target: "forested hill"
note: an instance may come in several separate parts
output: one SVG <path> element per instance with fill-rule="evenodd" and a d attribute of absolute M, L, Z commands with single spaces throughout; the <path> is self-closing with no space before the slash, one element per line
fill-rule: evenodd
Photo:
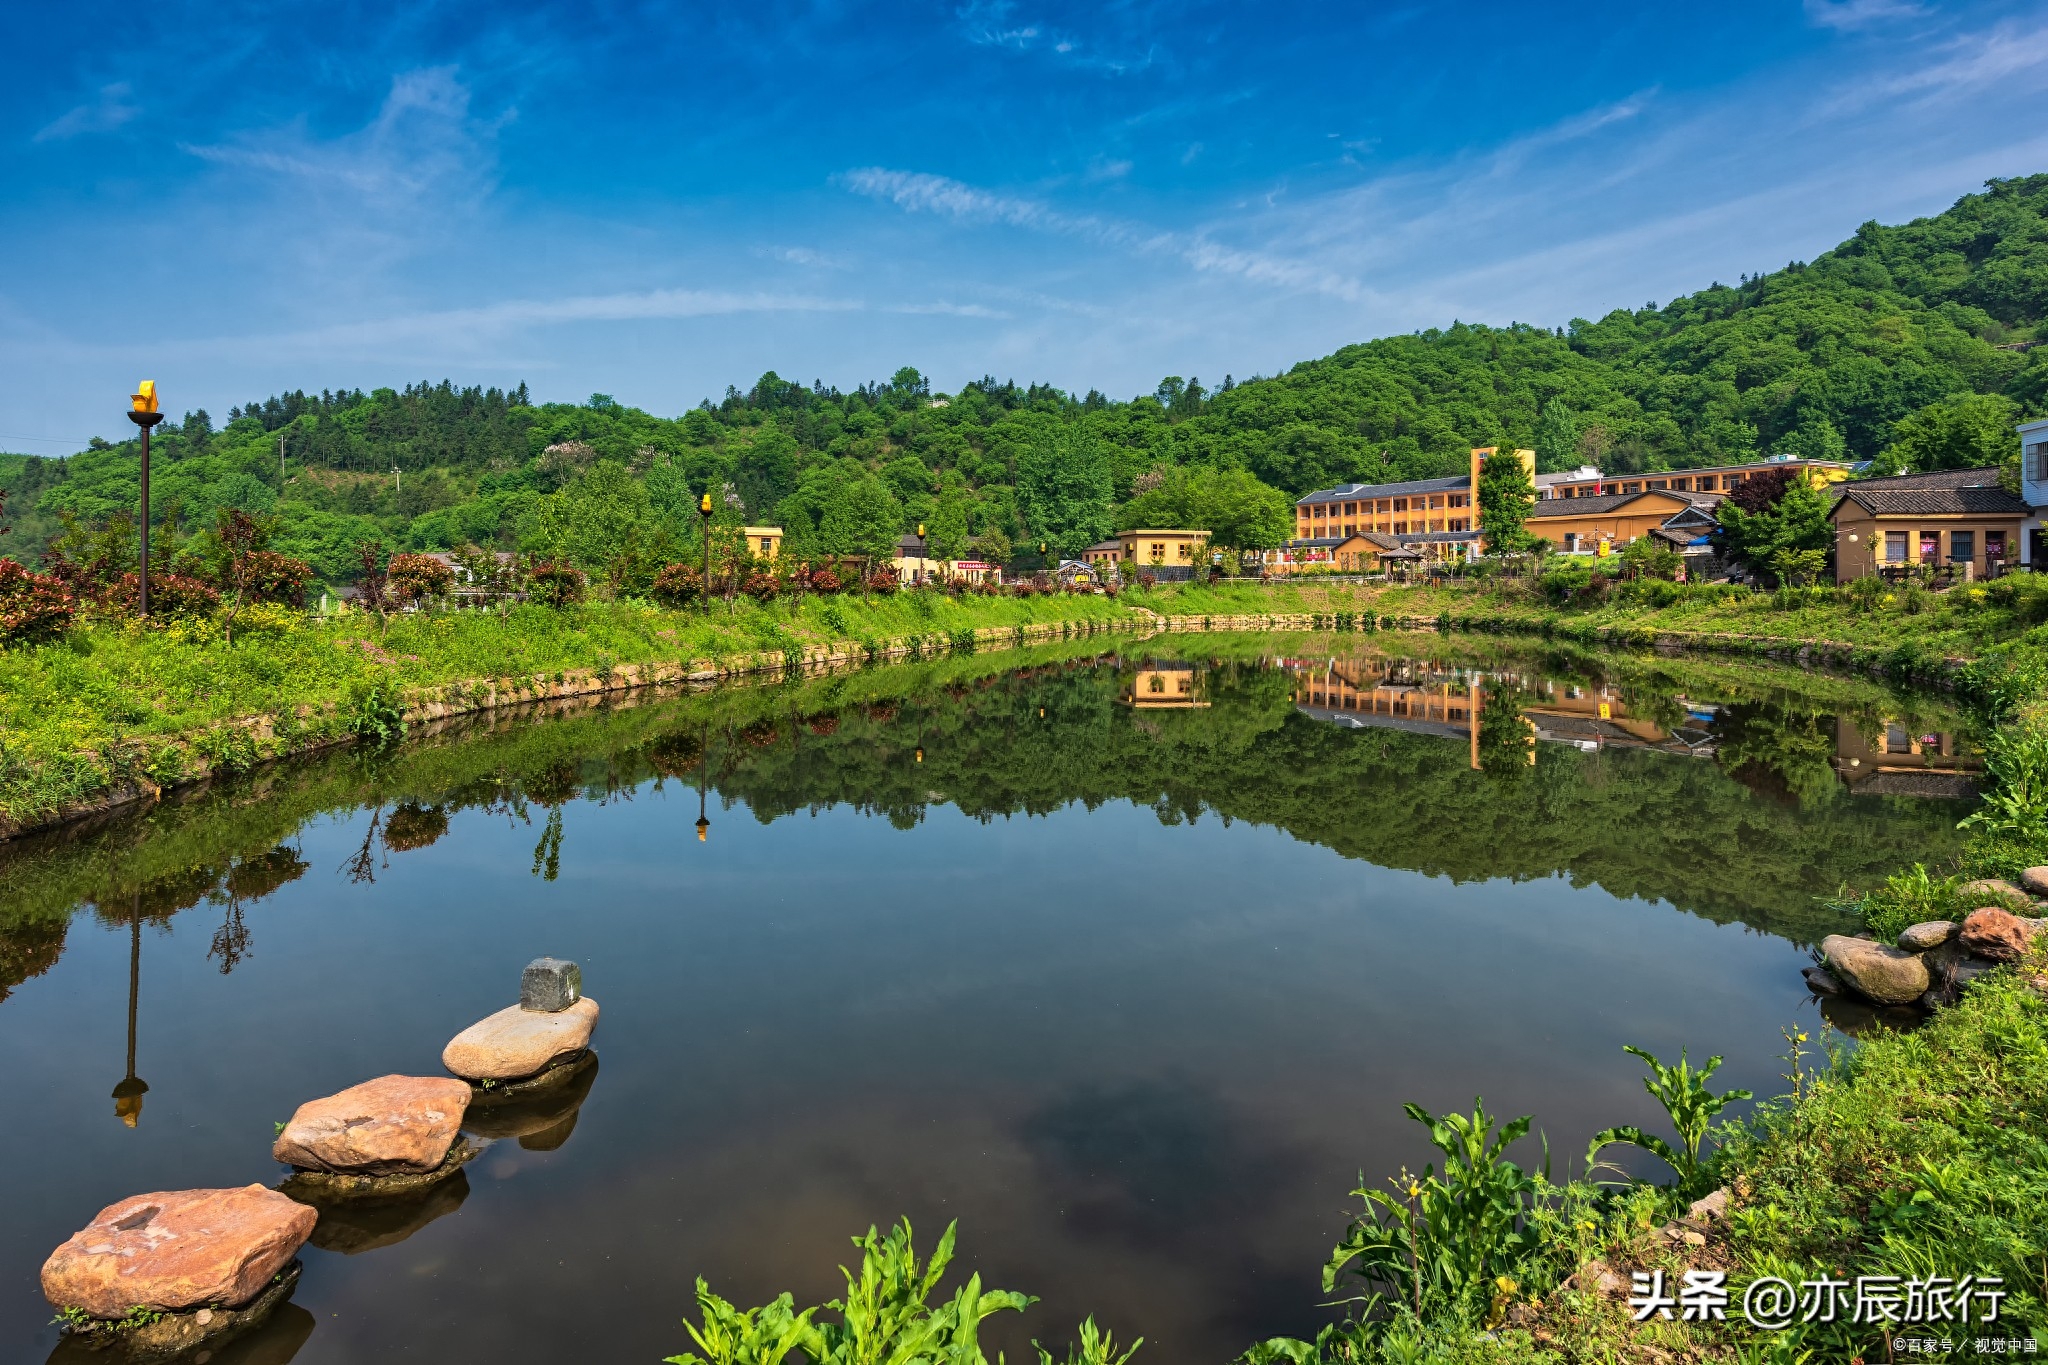
<path fill-rule="evenodd" d="M 2028 351 L 2048 313 L 2048 174 L 1993 182 L 1940 215 L 1891 228 L 1871 223 L 1819 259 L 1563 329 L 1463 325 L 1354 345 L 1275 377 L 1214 384 L 1174 377 L 1132 402 L 984 379 L 942 396 L 913 369 L 849 392 L 766 376 L 669 420 L 594 395 L 586 404 L 530 404 L 526 392 L 424 384 L 406 389 L 285 394 L 231 410 L 224 423 L 201 411 L 159 427 L 151 488 L 156 515 L 190 529 L 230 504 L 277 514 L 280 548 L 307 557 L 329 581 L 346 577 L 364 539 L 395 548 L 445 548 L 467 541 L 561 552 L 594 568 L 624 542 L 659 553 L 692 540 L 696 491 L 721 491 L 721 516 L 787 526 L 791 550 L 872 551 L 924 520 L 936 552 L 999 555 L 1046 539 L 1069 553 L 1123 522 L 1228 524 L 1245 545 L 1287 534 L 1290 497 L 1340 480 L 1426 477 L 1461 469 L 1472 445 L 1533 445 L 1545 470 L 1591 461 L 1615 471 L 1733 462 L 1773 453 L 1870 458 L 1921 468 L 2006 459 L 2012 420 L 2048 410 L 2048 346 Z M 11 492 L 0 552 L 34 560 L 66 514 L 89 526 L 134 505 L 135 445 L 101 443 L 61 461 L 0 456 L 0 484 Z"/>

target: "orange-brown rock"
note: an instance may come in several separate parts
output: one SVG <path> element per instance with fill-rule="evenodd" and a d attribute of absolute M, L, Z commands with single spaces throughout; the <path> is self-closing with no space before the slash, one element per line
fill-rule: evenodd
<path fill-rule="evenodd" d="M 1958 940 L 1965 949 L 1981 957 L 1996 961 L 2016 961 L 2025 954 L 2033 933 L 2032 925 L 2006 910 L 1994 907 L 1984 907 L 1971 912 L 1963 921 Z"/>
<path fill-rule="evenodd" d="M 533 1076 L 558 1059 L 586 1048 L 599 1016 L 598 1003 L 586 996 L 560 1012 L 530 1011 L 516 1004 L 485 1018 L 457 1035 L 446 1047 L 441 1060 L 451 1073 L 472 1080 L 508 1081 Z"/>
<path fill-rule="evenodd" d="M 388 1075 L 301 1105 L 273 1144 L 275 1159 L 304 1170 L 377 1176 L 431 1171 L 442 1164 L 460 1128 L 472 1091 L 466 1082 L 450 1078 Z"/>
<path fill-rule="evenodd" d="M 143 1194 L 107 1206 L 90 1224 L 54 1251 L 42 1268 L 41 1283 L 47 1299 L 60 1308 L 76 1308 L 101 1319 L 120 1317 L 136 1306 L 166 1313 L 213 1306 L 239 1307 L 256 1298 L 306 1241 L 317 1222 L 317 1212 L 261 1185 L 230 1189 L 201 1189 Z"/>

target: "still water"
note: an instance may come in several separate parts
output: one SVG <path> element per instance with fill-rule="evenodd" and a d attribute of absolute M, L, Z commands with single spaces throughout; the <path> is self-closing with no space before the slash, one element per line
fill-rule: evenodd
<path fill-rule="evenodd" d="M 602 1010 L 595 1082 L 565 1103 L 506 1125 L 461 1178 L 425 1201 L 322 1222 L 292 1306 L 214 1363 L 655 1361 L 682 1348 L 695 1276 L 738 1303 L 831 1298 L 853 1233 L 909 1215 L 924 1247 L 957 1218 L 961 1266 L 1043 1302 L 990 1324 L 1013 1359 L 1092 1314 L 1159 1360 L 1228 1360 L 1255 1338 L 1315 1330 L 1320 1266 L 1347 1222 L 1349 1189 L 1431 1156 L 1401 1102 L 1533 1114 L 1561 1155 L 1613 1122 L 1659 1123 L 1622 1045 L 1728 1056 L 1723 1082 L 1776 1094 L 1780 1025 L 1817 1022 L 1799 979 L 1806 944 L 1841 926 L 1819 896 L 1955 850 L 1974 762 L 1952 715 L 1870 685 L 1744 666 L 1482 652 L 1435 640 L 1210 637 L 955 659 L 763 687 L 522 714 L 269 772 L 99 828 L 0 849 L 0 1171 L 0 1355 L 42 1362 L 59 1344 L 36 1283 L 41 1259 L 101 1207 L 132 1192 L 278 1180 L 270 1135 L 300 1102 L 388 1072 L 435 1074 L 447 1038 L 516 998 L 520 966 L 543 953 L 577 959 Z"/>

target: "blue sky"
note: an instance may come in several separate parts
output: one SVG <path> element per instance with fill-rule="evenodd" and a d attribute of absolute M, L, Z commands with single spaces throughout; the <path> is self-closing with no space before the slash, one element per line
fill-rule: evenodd
<path fill-rule="evenodd" d="M 1711 6 L 1044 4 L 1029 0 L 918 5 L 203 4 L 22 6 L 10 14 L 0 88 L 0 448 L 58 454 L 93 434 L 120 435 L 122 397 L 139 377 L 156 378 L 171 410 L 226 408 L 282 389 L 395 385 L 422 378 L 530 386 L 548 400 L 604 393 L 669 414 L 767 371 L 848 387 L 910 363 L 946 390 L 985 373 L 1131 396 L 1165 376 L 1270 373 L 1350 342 L 1461 319 L 1558 325 L 1816 255 L 1871 217 L 1892 221 L 1938 210 L 1988 177 L 2048 170 L 2048 6 L 1879 0 L 1727 0 Z"/>

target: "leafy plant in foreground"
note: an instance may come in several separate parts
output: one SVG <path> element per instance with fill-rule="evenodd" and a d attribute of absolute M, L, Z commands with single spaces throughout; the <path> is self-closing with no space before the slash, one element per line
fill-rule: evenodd
<path fill-rule="evenodd" d="M 1406 1301 L 1419 1318 L 1426 1302 L 1473 1304 L 1494 1292 L 1497 1281 L 1516 1272 L 1541 1241 L 1528 1225 L 1549 1175 L 1547 1142 L 1542 1180 L 1505 1157 L 1506 1148 L 1529 1133 L 1531 1116 L 1516 1117 L 1494 1132 L 1495 1120 L 1477 1100 L 1472 1116 L 1454 1113 L 1435 1118 L 1414 1103 L 1403 1105 L 1409 1117 L 1429 1128 L 1431 1141 L 1447 1158 L 1441 1177 L 1432 1162 L 1418 1177 L 1404 1170 L 1388 1191 L 1362 1186 L 1352 1193 L 1366 1202 L 1365 1216 L 1355 1220 L 1323 1271 L 1324 1290 L 1331 1293 L 1347 1271 L 1369 1284 L 1368 1314 L 1388 1290 L 1395 1301 Z"/>
<path fill-rule="evenodd" d="M 948 1227 L 927 1264 L 920 1265 L 912 1244 L 912 1228 L 906 1218 L 883 1237 L 872 1228 L 853 1243 L 863 1251 L 859 1273 L 841 1269 L 848 1285 L 844 1298 L 797 1313 L 787 1292 L 759 1310 L 738 1310 L 698 1281 L 697 1296 L 703 1327 L 685 1324 L 703 1356 L 687 1353 L 668 1358 L 664 1365 L 777 1365 L 792 1351 L 801 1351 L 817 1365 L 987 1365 L 977 1337 L 982 1320 L 999 1311 L 1021 1310 L 1036 1300 L 1009 1290 L 983 1290 L 978 1273 L 937 1308 L 928 1302 L 952 1260 L 957 1223 Z M 1081 1355 L 1068 1365 L 1123 1365 L 1135 1347 L 1116 1358 L 1110 1338 L 1096 1335 L 1092 1319 L 1082 1326 Z M 815 1325 L 813 1316 L 829 1308 L 840 1320 Z"/>
<path fill-rule="evenodd" d="M 1632 1124 L 1613 1127 L 1595 1134 L 1587 1151 L 1587 1167 L 1591 1171 L 1604 1147 L 1618 1143 L 1632 1145 L 1656 1155 L 1671 1167 L 1678 1178 L 1670 1190 L 1675 1201 L 1687 1204 L 1707 1193 L 1715 1174 L 1711 1154 L 1702 1158 L 1702 1149 L 1709 1124 L 1729 1104 L 1754 1097 L 1750 1090 L 1736 1090 L 1715 1094 L 1705 1085 L 1722 1063 L 1722 1056 L 1712 1056 L 1700 1070 L 1693 1071 L 1682 1049 L 1680 1063 L 1669 1067 L 1647 1051 L 1629 1045 L 1624 1050 L 1644 1061 L 1652 1074 L 1644 1079 L 1645 1088 L 1668 1113 L 1679 1140 L 1678 1148 Z"/>

